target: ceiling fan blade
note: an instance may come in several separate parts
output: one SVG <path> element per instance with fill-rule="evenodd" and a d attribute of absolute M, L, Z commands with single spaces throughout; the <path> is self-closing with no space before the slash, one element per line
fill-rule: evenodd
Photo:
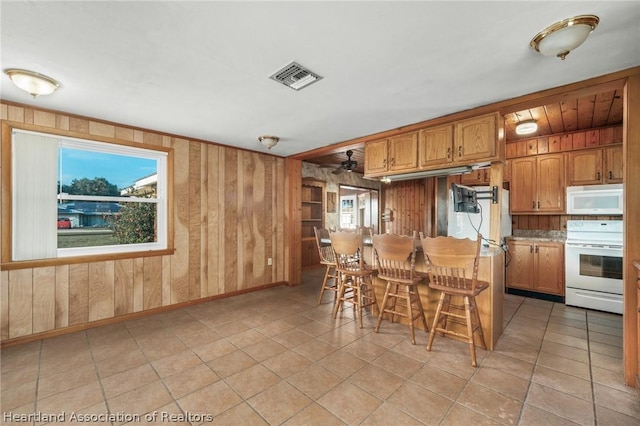
<path fill-rule="evenodd" d="M 344 169 L 341 167 L 337 168 L 331 173 L 334 174 L 340 174 L 344 172 Z"/>

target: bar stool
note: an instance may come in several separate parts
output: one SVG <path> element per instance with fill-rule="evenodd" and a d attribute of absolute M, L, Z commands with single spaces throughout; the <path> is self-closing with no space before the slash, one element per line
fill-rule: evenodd
<path fill-rule="evenodd" d="M 372 279 L 373 269 L 364 262 L 363 249 L 363 237 L 360 233 L 340 231 L 342 232 L 330 232 L 330 239 L 336 261 L 338 276 L 338 285 L 337 302 L 334 308 L 333 317 L 336 318 L 339 309 L 343 308 L 343 303 L 350 303 L 357 312 L 360 328 L 363 328 L 362 316 L 364 308 L 377 304 Z"/>
<path fill-rule="evenodd" d="M 314 227 L 314 231 L 316 239 L 321 264 L 326 266 L 326 269 L 321 288 L 318 300 L 319 305 L 322 301 L 325 290 L 329 290 L 334 292 L 334 304 L 337 298 L 338 284 L 338 274 L 336 268 L 336 263 L 334 253 L 330 243 L 329 230 L 325 228 L 320 228 Z"/>
<path fill-rule="evenodd" d="M 378 273 L 378 278 L 387 282 L 387 287 L 385 291 L 375 330 L 376 334 L 380 329 L 380 324 L 385 313 L 391 314 L 391 322 L 394 322 L 396 316 L 408 318 L 412 344 L 416 345 L 416 338 L 413 323 L 419 319 L 428 333 L 429 329 L 418 291 L 418 285 L 425 277 L 416 272 L 415 268 L 416 262 L 416 231 L 412 237 L 393 234 L 381 234 L 373 236 L 373 247 Z"/>
<path fill-rule="evenodd" d="M 477 367 L 474 336 L 478 336 L 482 346 L 486 351 L 486 347 L 475 297 L 489 287 L 488 283 L 477 279 L 478 273 L 479 255 L 482 236 L 478 234 L 477 241 L 447 237 L 426 238 L 420 233 L 421 242 L 427 267 L 430 288 L 441 291 L 441 293 L 427 347 L 428 352 L 431 349 L 436 332 L 452 335 L 463 338 L 468 342 L 471 358 L 472 366 Z M 447 329 L 447 320 L 450 316 L 453 322 L 458 322 L 466 325 L 466 334 Z M 464 305 L 451 304 L 451 296 L 463 297 Z M 460 313 L 463 309 L 465 314 Z"/>

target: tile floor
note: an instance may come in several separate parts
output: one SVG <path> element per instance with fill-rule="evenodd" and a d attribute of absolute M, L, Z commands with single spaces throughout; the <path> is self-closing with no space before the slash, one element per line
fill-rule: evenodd
<path fill-rule="evenodd" d="M 380 334 L 373 333 L 374 319 L 366 316 L 364 329 L 359 329 L 348 309 L 337 320 L 331 319 L 331 294 L 320 307 L 316 303 L 322 269 L 305 272 L 303 286 L 280 287 L 5 349 L 1 353 L 2 423 L 22 425 L 82 421 L 121 424 L 131 421 L 179 424 L 280 425 L 478 425 L 640 425 L 640 405 L 634 389 L 623 386 L 621 317 L 508 295 L 506 299 L 505 330 L 494 351 L 478 351 L 479 368 L 471 368 L 466 344 L 437 337 L 432 353 L 425 350 L 428 333 L 417 332 L 417 346 L 410 345 L 407 326 L 383 322 Z"/>

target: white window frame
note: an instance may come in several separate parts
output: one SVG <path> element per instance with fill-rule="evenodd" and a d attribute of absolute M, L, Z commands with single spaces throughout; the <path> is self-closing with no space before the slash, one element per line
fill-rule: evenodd
<path fill-rule="evenodd" d="M 57 248 L 56 242 L 56 258 L 63 258 L 83 256 L 116 254 L 163 250 L 168 249 L 168 182 L 169 178 L 168 161 L 168 152 L 164 150 L 107 142 L 58 135 L 13 128 L 12 133 L 12 146 L 19 142 L 15 135 L 28 133 L 53 139 L 52 143 L 58 143 L 60 147 L 112 154 L 139 157 L 157 160 L 157 186 L 155 198 L 107 196 L 90 196 L 59 194 L 56 200 L 72 200 L 151 203 L 156 204 L 156 241 L 149 243 L 125 244 L 67 248 Z M 21 214 L 17 210 L 15 201 L 17 189 L 13 179 L 12 190 L 12 221 L 15 227 L 16 219 Z M 12 240 L 12 261 L 35 261 L 47 259 L 16 259 L 15 252 L 15 240 L 20 237 L 14 226 Z M 15 164 L 15 158 L 12 158 L 12 170 Z M 52 227 L 56 226 L 54 221 L 50 221 Z M 52 159 L 57 166 L 57 157 Z M 17 171 L 13 170 L 14 179 Z"/>

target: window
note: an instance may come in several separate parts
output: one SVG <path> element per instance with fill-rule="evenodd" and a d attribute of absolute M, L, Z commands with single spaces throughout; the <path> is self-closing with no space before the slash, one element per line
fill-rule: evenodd
<path fill-rule="evenodd" d="M 340 205 L 340 229 L 347 229 L 370 228 L 374 233 L 378 233 L 378 190 L 340 185 L 339 189 Z"/>
<path fill-rule="evenodd" d="M 167 151 L 53 135 L 13 129 L 12 134 L 12 261 L 48 259 L 63 257 L 159 250 L 167 248 Z"/>

